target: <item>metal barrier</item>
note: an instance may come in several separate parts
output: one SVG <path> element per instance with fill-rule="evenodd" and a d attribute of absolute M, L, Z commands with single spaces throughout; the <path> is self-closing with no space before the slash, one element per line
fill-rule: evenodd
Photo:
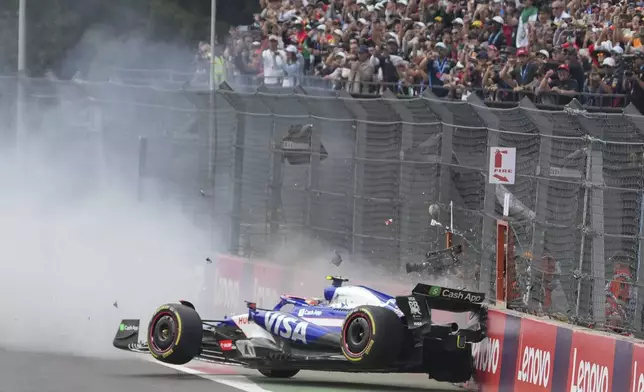
<path fill-rule="evenodd" d="M 556 314 L 567 320 L 621 330 L 641 332 L 644 271 L 641 267 L 643 230 L 642 186 L 644 182 L 644 117 L 631 105 L 620 113 L 589 113 L 575 100 L 563 110 L 540 110 L 526 97 L 515 108 L 491 109 L 473 93 L 464 101 L 445 101 L 427 92 L 404 100 L 387 91 L 379 98 L 355 98 L 344 91 L 270 88 L 262 85 L 255 91 L 236 91 L 224 83 L 215 94 L 192 91 L 175 91 L 113 83 L 30 81 L 26 82 L 30 110 L 29 127 L 32 133 L 64 129 L 87 113 L 86 127 L 96 133 L 101 166 L 133 178 L 142 200 L 159 195 L 177 201 L 234 254 L 245 256 L 264 255 L 275 245 L 299 241 L 303 234 L 339 251 L 346 252 L 395 273 L 407 262 L 421 261 L 427 251 L 442 249 L 453 203 L 454 240 L 466 247 L 460 264 L 449 273 L 455 284 L 470 284 L 492 294 L 495 288 L 497 219 L 502 215 L 503 194 L 511 193 L 508 253 L 513 294 L 509 306 L 526 311 Z M 490 147 L 517 147 L 516 184 L 503 186 L 489 184 L 487 167 Z M 47 109 L 65 110 L 64 123 L 52 128 L 46 121 Z M 16 79 L 0 78 L 3 92 L 14 91 Z M 4 114 L 15 99 L 8 93 L 0 97 Z M 49 134 L 53 138 L 63 138 L 64 134 Z"/>
<path fill-rule="evenodd" d="M 465 100 L 469 94 L 475 94 L 487 104 L 502 108 L 515 107 L 524 97 L 528 97 L 539 109 L 553 109 L 562 108 L 572 97 L 565 97 L 555 93 L 547 93 L 536 95 L 530 92 L 518 92 L 511 89 L 498 88 L 495 86 L 490 88 L 466 88 L 450 89 L 439 87 L 434 87 L 431 93 L 446 100 Z M 307 75 L 303 75 L 294 80 L 288 79 L 289 85 L 298 85 L 310 91 L 315 90 L 330 91 L 345 90 L 353 95 L 368 98 L 382 95 L 385 90 L 391 90 L 396 96 L 409 98 L 421 95 L 429 87 L 424 84 L 407 84 L 378 82 L 348 83 L 347 79 Z M 189 89 L 204 90 L 208 89 L 208 74 L 191 73 L 169 70 L 113 68 L 109 80 L 130 84 L 156 86 L 166 89 Z M 600 111 L 617 112 L 629 105 L 630 101 L 630 94 L 586 93 L 581 92 L 574 96 L 582 105 L 586 109 L 590 111 Z M 251 75 L 241 75 L 230 71 L 226 82 L 237 91 L 253 91 L 263 83 L 263 76 Z"/>

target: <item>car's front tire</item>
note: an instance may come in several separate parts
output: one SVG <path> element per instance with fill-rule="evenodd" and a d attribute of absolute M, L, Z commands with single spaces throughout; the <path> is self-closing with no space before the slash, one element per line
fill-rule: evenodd
<path fill-rule="evenodd" d="M 148 344 L 149 350 L 153 357 L 161 362 L 178 365 L 184 364 L 190 361 L 200 353 L 203 333 L 202 321 L 195 309 L 182 304 L 167 304 L 158 308 L 153 315 L 148 327 Z"/>
<path fill-rule="evenodd" d="M 269 378 L 290 378 L 294 376 L 299 373 L 300 369 L 278 369 L 262 368 L 258 368 L 259 373 Z"/>
<path fill-rule="evenodd" d="M 341 335 L 341 349 L 346 359 L 353 363 L 363 365 L 367 367 L 373 366 L 375 367 L 384 366 L 390 363 L 398 357 L 404 337 L 404 328 L 400 319 L 394 312 L 386 308 L 377 306 L 361 306 L 351 311 L 347 316 L 343 325 Z"/>

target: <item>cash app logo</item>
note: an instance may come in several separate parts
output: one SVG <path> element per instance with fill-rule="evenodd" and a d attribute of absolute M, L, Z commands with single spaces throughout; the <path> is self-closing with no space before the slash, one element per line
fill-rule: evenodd
<path fill-rule="evenodd" d="M 439 296 L 441 291 L 441 288 L 437 286 L 432 286 L 429 291 L 429 295 L 435 297 Z"/>

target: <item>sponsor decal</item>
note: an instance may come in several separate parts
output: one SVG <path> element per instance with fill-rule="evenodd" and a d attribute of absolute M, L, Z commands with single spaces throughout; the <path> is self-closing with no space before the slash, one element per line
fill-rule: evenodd
<path fill-rule="evenodd" d="M 299 317 L 312 316 L 321 316 L 322 314 L 322 312 L 318 310 L 301 309 L 298 311 L 298 315 Z"/>
<path fill-rule="evenodd" d="M 571 392 L 608 392 L 611 388 L 611 382 L 613 374 L 613 367 L 615 351 L 615 342 L 614 338 L 577 331 L 574 331 L 571 348 L 571 356 L 569 364 L 570 371 L 568 375 L 567 390 Z"/>
<path fill-rule="evenodd" d="M 139 326 L 133 325 L 127 325 L 123 323 L 121 323 L 119 327 L 119 330 L 122 331 L 133 331 L 138 332 L 139 328 Z"/>
<path fill-rule="evenodd" d="M 441 294 L 441 287 L 437 286 L 431 286 L 429 290 L 429 296 L 436 297 L 440 296 Z"/>
<path fill-rule="evenodd" d="M 264 319 L 266 329 L 273 334 L 296 342 L 299 341 L 305 344 L 307 343 L 306 338 L 306 333 L 309 323 L 305 321 L 301 321 L 285 314 L 274 312 L 266 312 Z"/>
<path fill-rule="evenodd" d="M 630 387 L 629 391 L 634 392 L 644 392 L 644 346 L 640 345 L 634 344 L 632 357 L 631 374 Z"/>
<path fill-rule="evenodd" d="M 414 316 L 422 316 L 421 309 L 415 297 L 411 296 L 409 297 L 408 298 L 408 302 L 410 309 L 411 315 Z"/>
<path fill-rule="evenodd" d="M 554 368 L 554 357 L 557 334 L 557 326 L 533 320 L 526 319 L 522 319 L 519 346 L 517 355 L 516 378 L 517 389 L 523 391 L 529 392 L 536 391 L 551 391 Z"/>
<path fill-rule="evenodd" d="M 499 386 L 502 362 L 502 353 L 506 322 L 506 314 L 500 312 L 490 311 L 488 314 L 488 337 L 479 343 L 473 344 L 473 353 L 475 369 L 477 374 L 477 378 L 482 384 L 490 387 L 495 391 Z"/>
<path fill-rule="evenodd" d="M 444 288 L 441 293 L 441 297 L 460 300 L 462 301 L 466 301 L 478 303 L 483 300 L 483 296 L 479 294 L 475 293 L 461 291 L 457 290 L 453 290 L 448 288 Z"/>
<path fill-rule="evenodd" d="M 222 351 L 229 351 L 233 350 L 233 344 L 232 340 L 223 340 L 218 342 Z"/>
<path fill-rule="evenodd" d="M 235 320 L 236 324 L 241 325 L 248 325 L 249 323 L 249 321 L 248 316 L 241 316 Z"/>

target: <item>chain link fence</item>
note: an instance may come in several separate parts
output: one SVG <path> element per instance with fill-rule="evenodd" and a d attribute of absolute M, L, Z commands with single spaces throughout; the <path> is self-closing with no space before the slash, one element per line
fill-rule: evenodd
<path fill-rule="evenodd" d="M 527 98 L 515 108 L 491 109 L 474 94 L 465 101 L 441 101 L 427 91 L 417 97 L 402 99 L 388 92 L 378 98 L 356 98 L 343 91 L 296 88 L 234 89 L 223 83 L 215 94 L 112 83 L 68 82 L 26 80 L 28 118 L 23 143 L 36 136 L 49 142 L 49 153 L 56 154 L 56 146 L 73 144 L 81 147 L 79 161 L 103 181 L 122 181 L 143 200 L 158 198 L 178 204 L 202 227 L 213 234 L 213 242 L 237 255 L 264 256 L 274 247 L 296 241 L 304 234 L 331 248 L 365 260 L 393 274 L 403 271 L 405 263 L 423 261 L 426 252 L 443 249 L 452 203 L 455 241 L 465 246 L 461 264 L 451 272 L 453 280 L 491 294 L 495 291 L 496 220 L 502 217 L 504 196 L 509 193 L 511 238 L 508 251 L 511 290 L 510 307 L 616 331 L 643 332 L 642 320 L 642 240 L 642 186 L 644 179 L 644 117 L 631 106 L 620 113 L 587 113 L 575 100 L 563 110 L 540 110 Z M 517 147 L 516 184 L 503 186 L 487 183 L 490 147 Z M 16 79 L 0 77 L 0 124 L 5 140 L 13 140 Z"/>

